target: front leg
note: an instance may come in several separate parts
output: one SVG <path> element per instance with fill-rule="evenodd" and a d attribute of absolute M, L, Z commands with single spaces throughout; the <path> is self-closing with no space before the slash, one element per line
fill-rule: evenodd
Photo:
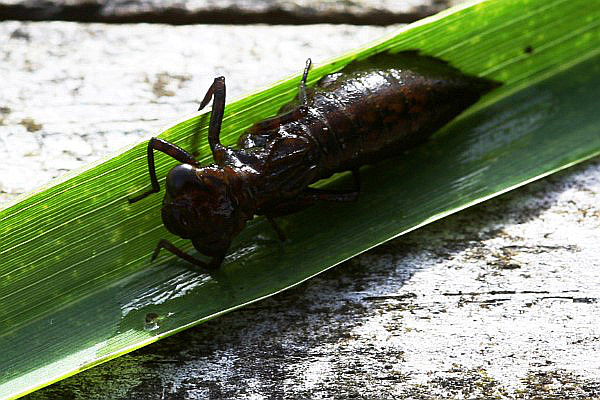
<path fill-rule="evenodd" d="M 144 198 L 153 193 L 156 193 L 160 191 L 160 186 L 156 176 L 154 156 L 154 150 L 160 151 L 172 157 L 182 163 L 189 164 L 195 166 L 199 165 L 192 155 L 175 145 L 164 140 L 152 137 L 148 143 L 147 150 L 148 167 L 152 188 L 138 196 L 128 199 L 129 203 L 134 203 Z"/>
<path fill-rule="evenodd" d="M 158 256 L 160 250 L 164 248 L 164 249 L 196 266 L 200 267 L 203 272 L 212 272 L 216 270 L 221 264 L 225 256 L 213 257 L 210 263 L 206 263 L 192 256 L 181 250 L 175 246 L 167 240 L 161 239 L 157 245 L 155 249 L 151 258 L 151 261 L 154 261 Z"/>
<path fill-rule="evenodd" d="M 222 167 L 224 164 L 228 149 L 220 143 L 220 134 L 224 113 L 226 93 L 225 78 L 223 77 L 216 77 L 213 82 L 202 101 L 198 110 L 202 110 L 210 101 L 213 97 L 213 102 L 209 125 L 208 139 L 211 150 L 216 163 Z"/>

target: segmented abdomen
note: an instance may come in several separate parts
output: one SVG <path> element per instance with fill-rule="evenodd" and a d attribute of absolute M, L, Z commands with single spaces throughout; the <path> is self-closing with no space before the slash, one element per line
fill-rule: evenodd
<path fill-rule="evenodd" d="M 339 72 L 326 76 L 307 92 L 307 113 L 300 112 L 296 101 L 284 106 L 282 112 L 297 110 L 282 117 L 255 124 L 239 141 L 240 148 L 257 161 L 252 164 L 262 177 L 261 190 L 268 192 L 279 192 L 279 197 L 288 197 L 298 193 L 311 183 L 337 172 L 354 169 L 364 164 L 375 162 L 424 142 L 435 132 L 479 99 L 481 95 L 498 86 L 496 82 L 464 74 L 440 60 L 410 52 L 396 54 L 380 54 L 361 61 L 352 62 Z"/>
<path fill-rule="evenodd" d="M 331 75 L 319 82 L 308 101 L 310 115 L 297 121 L 305 135 L 315 142 L 321 153 L 319 165 L 320 179 L 334 172 L 348 170 L 364 164 L 376 161 L 425 141 L 433 133 L 478 99 L 482 88 L 474 88 L 472 79 L 468 81 L 459 77 L 423 76 L 411 70 L 386 69 Z M 292 130 L 297 132 L 297 126 Z"/>

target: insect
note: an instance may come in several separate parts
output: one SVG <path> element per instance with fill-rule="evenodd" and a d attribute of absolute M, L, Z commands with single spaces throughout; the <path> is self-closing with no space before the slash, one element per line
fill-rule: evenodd
<path fill-rule="evenodd" d="M 232 240 L 255 215 L 265 215 L 282 241 L 285 236 L 273 218 L 294 212 L 318 202 L 344 202 L 357 200 L 360 188 L 359 167 L 412 148 L 425 141 L 437 130 L 478 100 L 480 96 L 497 86 L 496 82 L 463 74 L 443 61 L 411 51 L 394 54 L 381 54 L 349 64 L 339 72 L 324 77 L 311 89 L 306 84 L 311 64 L 308 58 L 301 81 L 297 98 L 281 108 L 279 116 L 256 123 L 240 137 L 237 148 L 223 146 L 219 137 L 224 113 L 226 89 L 224 76 L 215 78 L 200 105 L 200 110 L 213 100 L 208 133 L 208 140 L 215 164 L 202 167 L 189 152 L 162 139 L 152 138 L 147 145 L 148 166 L 152 189 L 128 200 L 132 203 L 160 190 L 154 163 L 154 149 L 165 153 L 182 163 L 170 170 L 166 179 L 166 192 L 161 211 L 163 223 L 169 231 L 183 238 L 190 239 L 197 251 L 212 258 L 206 263 L 181 250 L 165 239 L 160 240 L 152 256 L 153 261 L 162 248 L 203 269 L 214 270 L 221 264 Z M 346 192 L 312 188 L 310 184 L 340 171 L 353 171 L 355 188 Z"/>

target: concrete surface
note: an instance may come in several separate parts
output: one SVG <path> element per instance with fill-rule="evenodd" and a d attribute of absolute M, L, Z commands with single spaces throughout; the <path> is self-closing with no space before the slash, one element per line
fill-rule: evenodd
<path fill-rule="evenodd" d="M 0 75 L 4 80 L 0 99 L 0 201 L 34 188 L 67 171 L 83 165 L 165 127 L 172 121 L 195 111 L 215 76 L 227 76 L 227 90 L 229 100 L 302 70 L 308 56 L 318 62 L 371 41 L 395 28 L 339 26 L 300 26 L 296 27 L 230 26 L 102 25 L 98 24 L 0 22 Z"/>
<path fill-rule="evenodd" d="M 363 398 L 554 398 L 600 398 L 600 319 L 600 245 L 600 160 L 596 159 L 460 213 L 381 246 L 287 292 L 172 337 L 75 376 L 28 396 L 32 399 Z M 232 27 L 222 26 L 171 27 L 159 25 L 111 26 L 95 24 L 1 22 L 0 29 L 0 73 L 4 80 L 0 98 L 0 188 L 4 201 L 141 137 L 192 111 L 215 75 L 226 75 L 229 94 L 233 97 L 299 70 L 308 55 L 318 62 L 381 35 L 384 28 L 339 26 L 280 27 L 257 26 Z"/>
<path fill-rule="evenodd" d="M 136 22 L 147 22 L 176 24 L 209 23 L 243 24 L 256 23 L 277 24 L 338 23 L 380 25 L 411 22 L 435 13 L 460 2 L 460 0 L 357 0 L 335 1 L 303 0 L 198 0 L 192 1 L 170 0 L 145 0 L 139 1 L 117 0 L 30 0 L 26 1 L 10 0 L 0 0 L 0 19 L 35 20 L 61 20 L 87 22 L 111 22 L 115 23 Z"/>

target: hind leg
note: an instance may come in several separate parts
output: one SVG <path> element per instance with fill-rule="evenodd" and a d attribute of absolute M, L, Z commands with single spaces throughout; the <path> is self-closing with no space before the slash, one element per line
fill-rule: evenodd
<path fill-rule="evenodd" d="M 310 58 L 308 58 L 306 62 L 305 68 L 303 74 L 299 87 L 299 98 L 300 104 L 306 106 L 307 104 L 306 87 L 306 83 L 309 71 L 312 64 L 312 62 Z"/>

